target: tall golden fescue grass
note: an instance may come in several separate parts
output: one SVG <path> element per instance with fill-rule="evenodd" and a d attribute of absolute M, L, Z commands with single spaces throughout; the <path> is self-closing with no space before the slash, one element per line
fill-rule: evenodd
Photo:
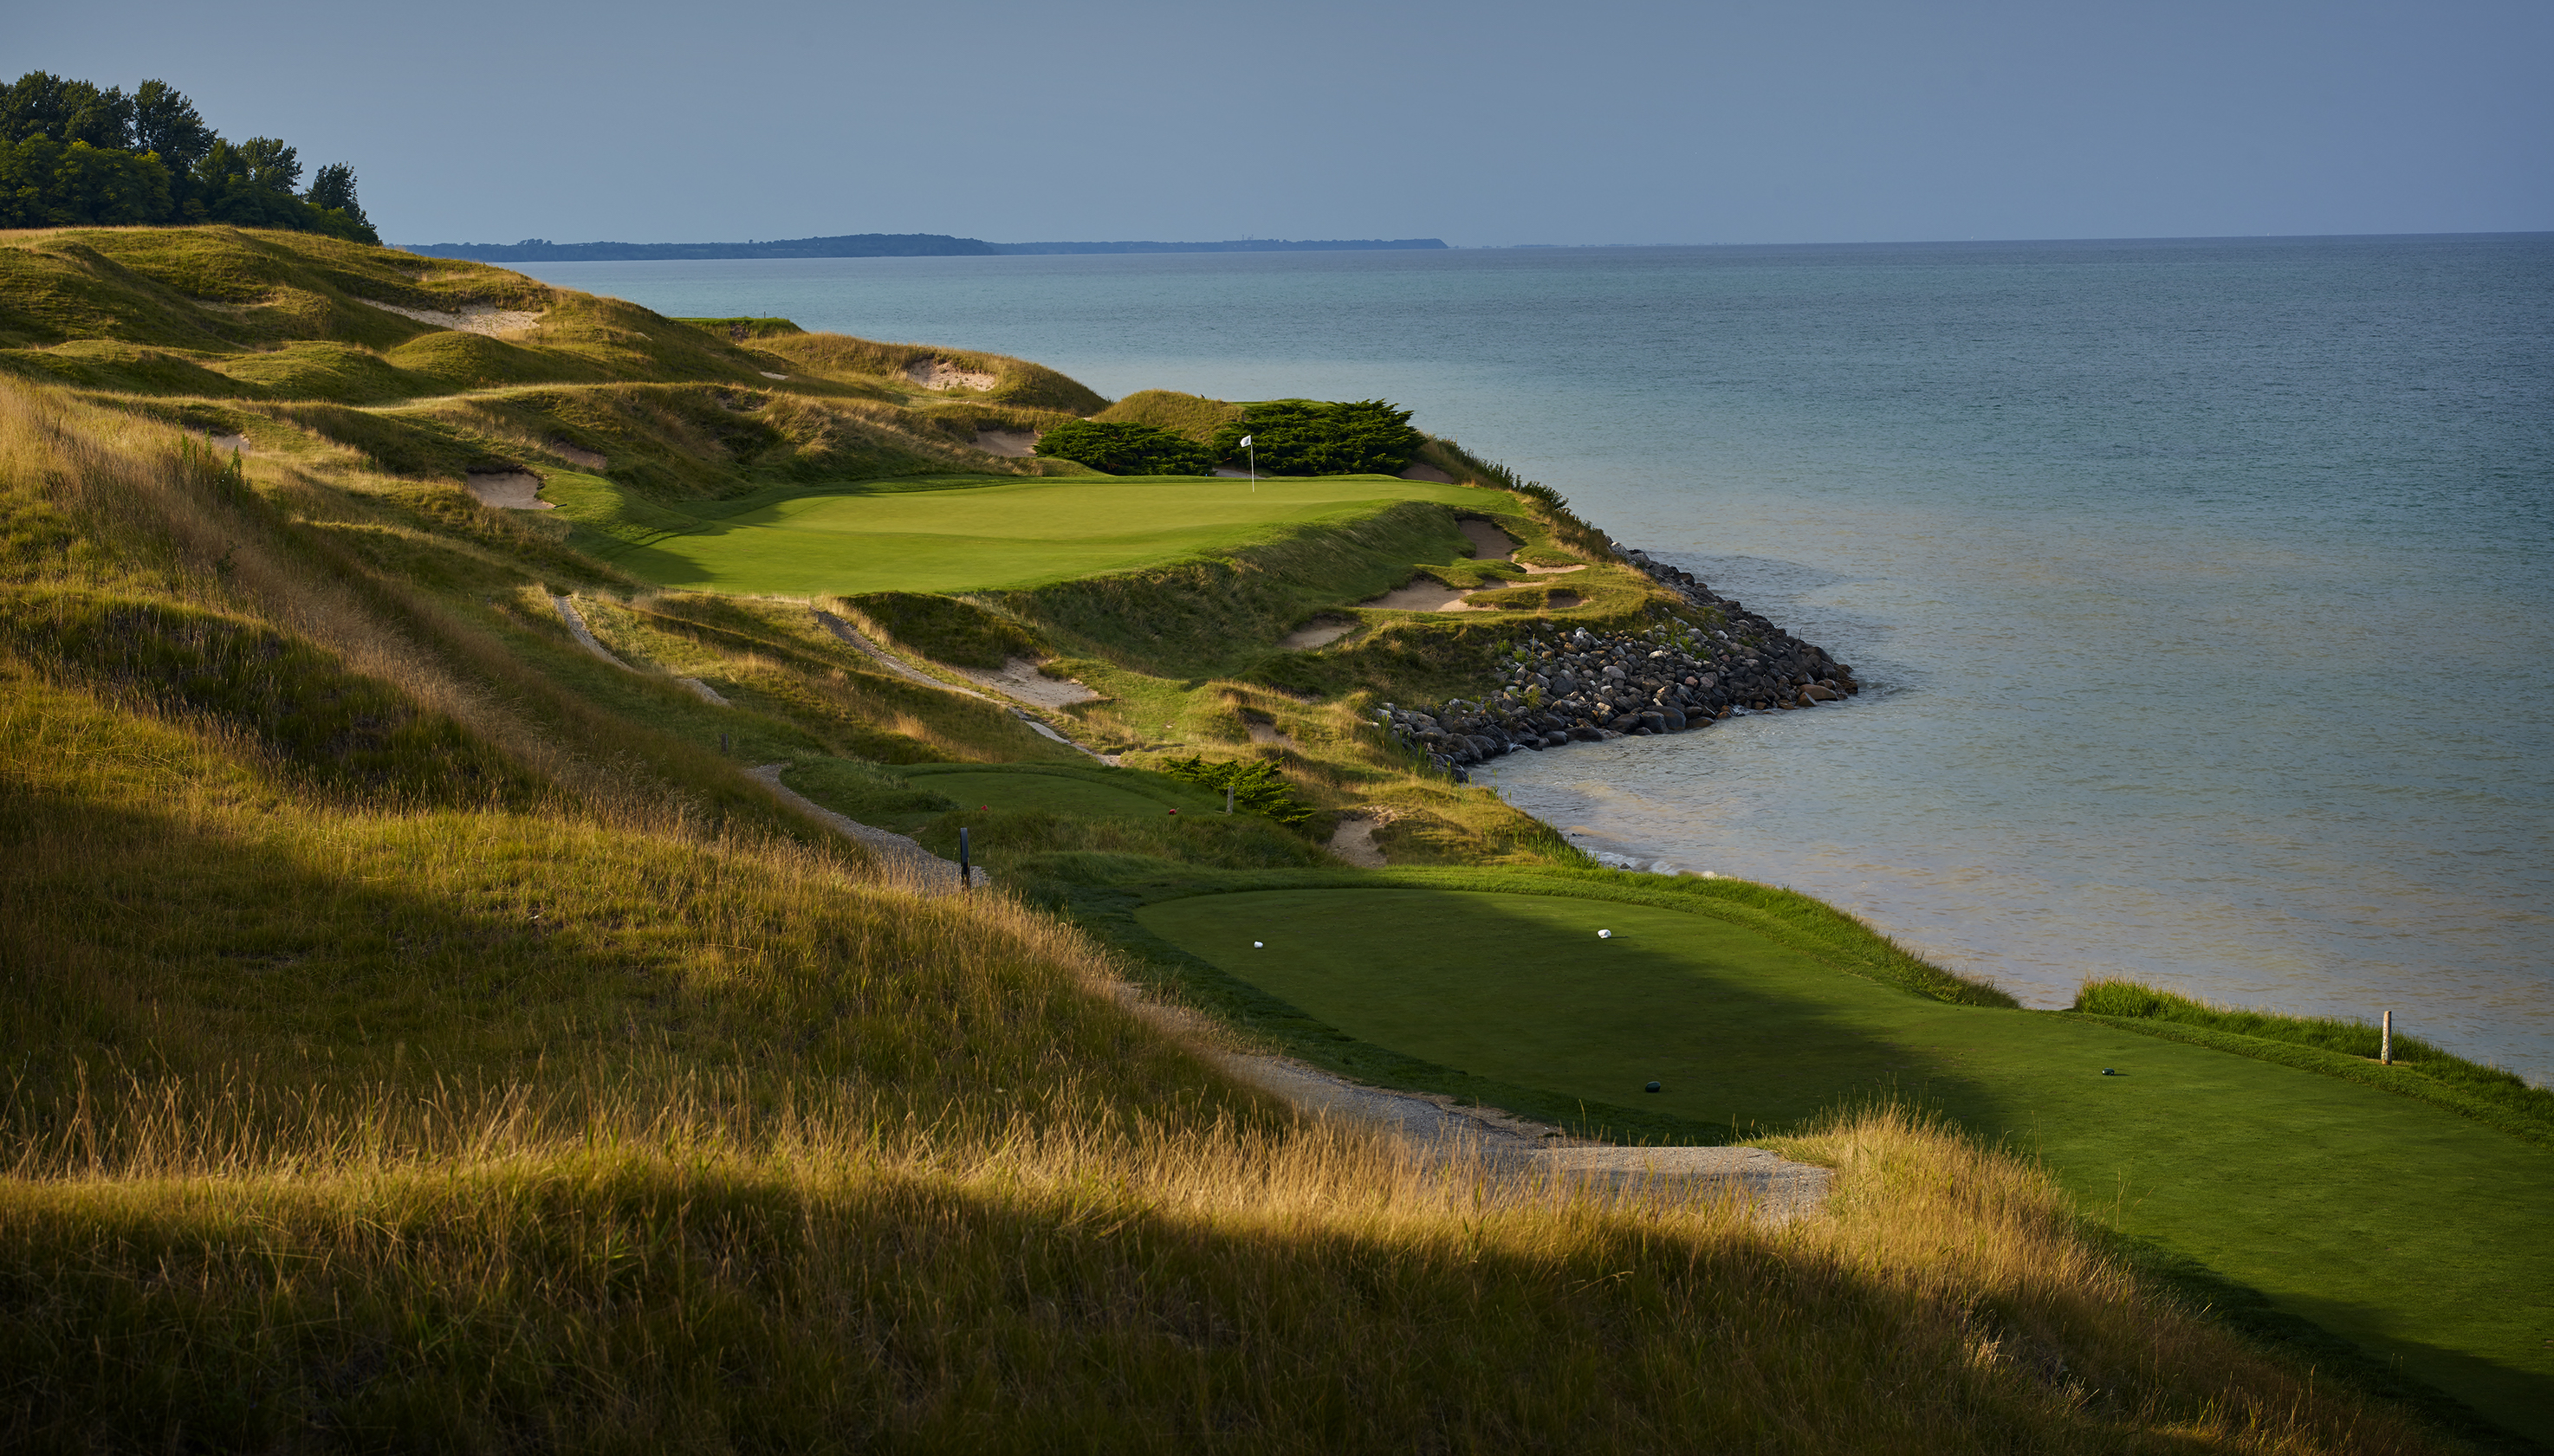
<path fill-rule="evenodd" d="M 472 732 L 555 791 L 471 803 L 313 785 L 249 726 L 139 696 L 30 648 L 0 654 L 0 1445 L 9 1449 L 848 1449 L 2414 1452 L 2432 1448 L 2397 1415 L 2269 1359 L 2137 1284 L 2032 1168 L 1887 1108 L 1852 1114 L 1786 1147 L 1836 1169 L 1825 1208 L 1776 1223 L 1708 1190 L 1663 1183 L 1629 1193 L 1530 1184 L 1479 1161 L 1423 1162 L 1366 1130 L 1295 1119 L 1119 1000 L 1117 963 L 1077 930 L 1000 895 L 930 895 L 831 846 L 793 842 L 715 801 L 733 767 L 544 683 L 531 651 L 426 594 L 375 578 L 165 430 L 0 385 L 0 603 L 41 647 L 48 593 L 149 601 L 291 634 Z"/>

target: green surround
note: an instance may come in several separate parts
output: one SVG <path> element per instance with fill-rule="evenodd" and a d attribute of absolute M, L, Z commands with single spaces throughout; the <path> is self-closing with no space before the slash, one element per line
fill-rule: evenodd
<path fill-rule="evenodd" d="M 1690 1119 L 1696 1140 L 1765 1134 L 1857 1098 L 1908 1097 L 2040 1159 L 2098 1219 L 2194 1260 L 2515 1428 L 2554 1438 L 2554 1153 L 2438 1107 L 2347 1081 L 2063 1014 L 1948 1005 L 1839 971 L 1735 925 L 1675 909 L 1560 896 L 1384 888 L 1264 891 L 1171 899 L 1134 912 L 1143 928 L 1355 1040 L 1495 1081 Z"/>

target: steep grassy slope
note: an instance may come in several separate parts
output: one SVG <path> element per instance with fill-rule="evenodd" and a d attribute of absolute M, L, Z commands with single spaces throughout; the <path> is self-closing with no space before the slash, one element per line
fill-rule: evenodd
<path fill-rule="evenodd" d="M 778 761 L 806 792 L 896 814 L 936 844 L 970 814 L 1023 889 L 1320 863 L 1314 838 L 1261 821 L 1187 824 L 1195 790 L 1098 771 L 1000 706 L 913 683 L 844 639 L 805 602 L 650 592 L 580 550 L 554 518 L 483 507 L 461 484 L 475 464 L 588 473 L 659 504 L 821 479 L 849 431 L 924 474 L 937 403 L 878 374 L 746 382 L 815 366 L 598 301 L 551 301 L 578 328 L 497 341 L 607 376 L 393 397 L 422 356 L 352 309 L 404 269 L 436 309 L 542 302 L 500 275 L 305 239 L 210 231 L 0 239 L 16 351 L 177 351 L 239 392 L 0 380 L 0 1089 L 11 1175 L 0 1186 L 0 1441 L 13 1449 L 1342 1448 L 2417 1451 L 2449 1448 L 2388 1405 L 2245 1344 L 2114 1259 L 2045 1177 L 1950 1133 L 1886 1114 L 1840 1118 L 1790 1146 L 1839 1169 L 1830 1212 L 1775 1229 L 1680 1195 L 1499 1203 L 1463 1168 L 1433 1175 L 1353 1131 L 1297 1123 L 1111 994 L 1125 957 L 1019 896 L 925 897 L 773 798 L 746 769 Z M 1040 639 L 1124 691 L 1064 725 L 1162 750 L 1272 753 L 1323 807 L 1391 801 L 1442 818 L 1447 854 L 1574 860 L 1504 806 L 1417 772 L 1355 718 L 1377 685 L 1458 673 L 1499 628 L 1378 615 L 1301 690 L 1180 665 L 1258 673 L 1266 644 L 1154 643 L 1145 622 L 1283 624 L 1315 570 L 1274 546 L 928 613 L 870 598 L 871 622 L 988 649 Z M 1653 611 L 1628 578 L 1590 611 Z M 619 663 L 571 636 L 562 597 Z"/>

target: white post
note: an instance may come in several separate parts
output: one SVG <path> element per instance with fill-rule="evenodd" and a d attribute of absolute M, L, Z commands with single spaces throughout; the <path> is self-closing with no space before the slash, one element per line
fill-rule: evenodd
<path fill-rule="evenodd" d="M 1255 443 L 1245 446 L 1249 456 L 1250 487 L 1251 493 L 1255 495 Z"/>
<path fill-rule="evenodd" d="M 2391 1064 L 2391 1032 L 2392 1012 L 2388 1010 L 2382 1014 L 2382 1026 L 2380 1050 L 2380 1064 Z"/>

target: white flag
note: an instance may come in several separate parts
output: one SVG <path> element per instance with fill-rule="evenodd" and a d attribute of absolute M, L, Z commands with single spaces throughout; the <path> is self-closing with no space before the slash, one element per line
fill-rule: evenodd
<path fill-rule="evenodd" d="M 1251 446 L 1253 441 L 1253 436 L 1244 435 L 1239 442 L 1239 446 L 1246 448 Z"/>

